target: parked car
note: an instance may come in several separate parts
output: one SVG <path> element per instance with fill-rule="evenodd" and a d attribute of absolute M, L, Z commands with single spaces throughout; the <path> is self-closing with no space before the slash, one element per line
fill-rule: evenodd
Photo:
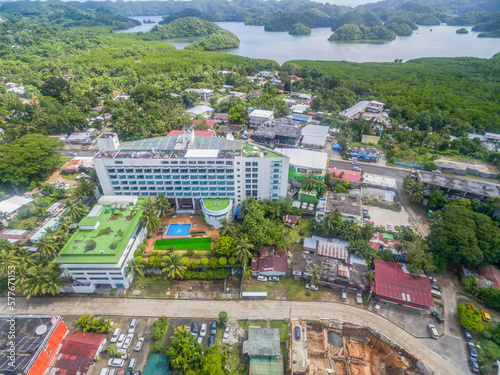
<path fill-rule="evenodd" d="M 215 336 L 210 336 L 209 341 L 208 347 L 209 345 L 209 347 L 213 347 L 215 342 Z"/>
<path fill-rule="evenodd" d="M 262 282 L 266 282 L 268 281 L 267 277 L 263 276 L 257 276 L 257 280 Z"/>
<path fill-rule="evenodd" d="M 439 299 L 443 298 L 442 297 L 442 293 L 440 291 L 433 289 L 431 289 L 431 293 L 432 297 Z"/>
<path fill-rule="evenodd" d="M 211 336 L 215 336 L 217 331 L 217 322 L 218 321 L 214 320 L 211 325 L 211 329 L 210 334 Z"/>
<path fill-rule="evenodd" d="M 59 185 L 59 189 L 64 189 L 65 185 L 64 181 L 63 183 L 62 181 Z"/>
<path fill-rule="evenodd" d="M 439 338 L 439 334 L 436 328 L 433 324 L 430 324 L 429 323 L 428 328 L 431 338 L 436 339 L 438 339 Z"/>
<path fill-rule="evenodd" d="M 479 366 L 477 360 L 474 358 L 469 356 L 468 359 L 469 366 L 471 371 L 474 373 L 479 374 L 480 372 Z"/>
<path fill-rule="evenodd" d="M 99 375 L 109 375 L 109 369 L 105 368 L 104 368 L 100 371 Z"/>
<path fill-rule="evenodd" d="M 472 341 L 472 336 L 471 331 L 463 327 L 462 328 L 462 332 L 463 330 L 464 337 L 466 341 Z"/>
<path fill-rule="evenodd" d="M 279 282 L 279 277 L 275 276 L 270 276 L 269 275 L 268 280 L 274 282 Z"/>
<path fill-rule="evenodd" d="M 391 232 L 393 231 L 393 227 L 392 224 L 387 224 L 387 230 Z"/>
<path fill-rule="evenodd" d="M 74 152 L 70 152 L 69 155 L 71 156 L 75 156 L 78 154 Z"/>
<path fill-rule="evenodd" d="M 122 348 L 124 342 L 126 338 L 126 335 L 125 334 L 121 334 L 118 339 L 116 343 L 116 344 L 118 348 Z"/>
<path fill-rule="evenodd" d="M 361 163 L 357 161 L 352 162 L 352 165 L 356 165 L 357 166 L 361 165 Z"/>
<path fill-rule="evenodd" d="M 362 304 L 363 302 L 362 294 L 358 292 L 357 294 L 356 292 L 356 301 L 358 304 Z"/>
<path fill-rule="evenodd" d="M 128 370 L 132 371 L 133 370 L 134 370 L 137 360 L 136 356 L 135 358 L 134 356 L 129 362 L 128 366 Z"/>
<path fill-rule="evenodd" d="M 128 334 L 126 338 L 122 347 L 122 348 L 127 349 L 129 348 L 132 343 L 134 334 Z"/>
<path fill-rule="evenodd" d="M 203 339 L 200 335 L 197 339 L 197 342 L 200 344 L 202 344 L 202 341 Z"/>
<path fill-rule="evenodd" d="M 110 375 L 117 375 L 117 370 L 115 369 L 110 369 L 109 373 L 107 374 Z"/>
<path fill-rule="evenodd" d="M 225 327 L 224 331 L 223 336 L 224 339 L 228 339 L 229 337 L 230 330 L 231 326 L 230 324 L 227 324 Z"/>
<path fill-rule="evenodd" d="M 485 310 L 481 310 L 481 315 L 483 320 L 487 322 L 490 322 L 491 318 L 490 319 L 490 314 Z"/>
<path fill-rule="evenodd" d="M 140 375 L 143 373 L 139 370 L 137 371 L 136 371 L 132 374 L 135 375 Z"/>
<path fill-rule="evenodd" d="M 136 325 L 137 327 L 137 321 L 138 323 L 137 319 L 132 319 L 132 320 L 129 326 L 128 330 L 128 334 L 132 334 L 135 333 Z"/>
<path fill-rule="evenodd" d="M 353 167 L 352 169 L 353 171 L 357 171 L 361 172 L 361 169 L 358 167 Z"/>
<path fill-rule="evenodd" d="M 305 288 L 308 289 L 316 291 L 318 290 L 318 286 L 317 286 L 313 284 L 307 284 L 306 283 Z"/>
<path fill-rule="evenodd" d="M 140 351 L 143 345 L 144 341 L 144 337 L 140 337 L 136 343 L 135 348 L 134 346 L 134 351 Z"/>
<path fill-rule="evenodd" d="M 124 370 L 119 370 L 116 375 L 125 375 L 125 374 Z"/>
<path fill-rule="evenodd" d="M 200 337 L 205 337 L 207 332 L 207 324 L 202 324 L 200 330 L 200 334 L 199 332 Z"/>
<path fill-rule="evenodd" d="M 64 190 L 69 190 L 70 186 L 69 182 L 68 184 L 67 182 L 64 187 Z"/>
<path fill-rule="evenodd" d="M 295 332 L 295 338 L 298 340 L 300 340 L 301 336 L 301 331 L 299 326 L 297 326 L 294 328 Z"/>
<path fill-rule="evenodd" d="M 478 354 L 477 355 L 477 350 L 476 345 L 472 342 L 467 342 L 467 346 L 469 353 L 470 356 L 476 358 L 477 358 Z"/>
<path fill-rule="evenodd" d="M 341 290 L 341 296 L 343 302 L 344 300 L 344 303 L 347 299 L 347 291 L 344 289 Z"/>
<path fill-rule="evenodd" d="M 379 302 L 377 302 L 374 307 L 373 311 L 376 313 L 378 313 L 380 309 L 381 305 L 381 303 Z"/>
<path fill-rule="evenodd" d="M 118 336 L 119 337 L 121 333 L 121 329 L 120 328 L 116 328 L 110 340 L 110 343 L 114 343 L 118 340 Z"/>
<path fill-rule="evenodd" d="M 430 314 L 441 324 L 444 323 L 445 320 L 444 319 L 438 312 L 434 311 Z"/>
<path fill-rule="evenodd" d="M 191 330 L 192 332 L 197 334 L 198 332 L 198 322 L 196 321 L 195 320 L 192 324 Z"/>
<path fill-rule="evenodd" d="M 409 230 L 413 232 L 414 230 L 412 226 L 408 225 L 407 228 Z"/>
<path fill-rule="evenodd" d="M 124 363 L 124 360 L 122 359 L 116 358 L 112 358 L 108 360 L 107 366 L 112 367 L 122 367 Z"/>
<path fill-rule="evenodd" d="M 439 285 L 435 284 L 431 284 L 432 289 L 436 290 L 440 292 L 442 292 L 442 289 Z"/>
<path fill-rule="evenodd" d="M 430 279 L 431 283 L 437 283 L 437 279 L 436 281 L 435 277 L 431 276 L 429 276 L 429 281 Z"/>

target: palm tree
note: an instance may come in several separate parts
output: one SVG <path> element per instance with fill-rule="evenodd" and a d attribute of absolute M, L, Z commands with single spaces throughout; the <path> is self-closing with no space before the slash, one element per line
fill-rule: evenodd
<path fill-rule="evenodd" d="M 156 198 L 154 202 L 155 205 L 159 212 L 161 218 L 163 218 L 170 212 L 171 208 L 171 206 L 164 194 L 159 194 Z"/>
<path fill-rule="evenodd" d="M 30 251 L 23 247 L 23 248 L 18 249 L 15 254 L 16 258 L 16 262 L 18 266 L 18 269 L 24 269 L 26 270 L 31 267 L 37 264 L 37 258 L 38 254 L 35 252 Z"/>
<path fill-rule="evenodd" d="M 420 182 L 416 181 L 412 181 L 412 182 L 408 184 L 406 189 L 405 190 L 406 195 L 407 193 L 408 199 L 409 201 L 415 203 L 420 203 L 424 199 L 425 189 L 423 185 Z"/>
<path fill-rule="evenodd" d="M 92 320 L 92 331 L 96 333 L 102 334 L 106 334 L 109 333 L 113 326 L 111 319 L 110 319 L 105 316 L 101 315 L 102 316 L 96 317 Z"/>
<path fill-rule="evenodd" d="M 225 216 L 224 218 L 220 220 L 221 227 L 220 227 L 219 231 L 221 236 L 233 236 L 233 235 L 235 231 L 235 227 L 230 225 L 232 224 L 230 222 Z"/>
<path fill-rule="evenodd" d="M 333 211 L 328 212 L 324 217 L 321 223 L 321 228 L 324 233 L 329 234 L 334 234 L 338 229 L 342 221 L 340 217 L 340 212 L 338 208 Z"/>
<path fill-rule="evenodd" d="M 148 208 L 150 209 L 145 209 L 142 215 L 140 220 L 141 220 L 142 225 L 146 227 L 148 235 L 161 224 L 161 219 L 162 218 L 158 217 L 158 212 L 154 209 Z"/>
<path fill-rule="evenodd" d="M 320 280 L 321 270 L 319 266 L 313 264 L 313 265 L 310 266 L 309 271 L 311 274 L 312 275 L 311 278 L 310 282 L 314 285 L 315 284 Z"/>
<path fill-rule="evenodd" d="M 72 223 L 76 223 L 80 221 L 86 214 L 88 212 L 88 208 L 81 203 L 73 204 L 68 199 L 66 202 L 66 206 L 68 207 L 68 211 L 69 219 L 70 217 Z"/>
<path fill-rule="evenodd" d="M 137 276 L 144 277 L 143 266 L 142 262 L 132 259 L 127 262 L 127 265 L 124 270 L 125 274 L 125 276 L 131 278 L 133 281 Z"/>
<path fill-rule="evenodd" d="M 312 191 L 314 190 L 316 186 L 317 180 L 316 176 L 312 174 L 307 174 L 305 179 L 302 180 L 302 189 L 305 191 Z"/>
<path fill-rule="evenodd" d="M 56 256 L 59 249 L 59 245 L 55 238 L 51 235 L 46 235 L 42 237 L 36 242 L 36 246 L 37 250 L 42 257 L 46 259 L 54 258 Z"/>
<path fill-rule="evenodd" d="M 78 182 L 77 186 L 73 193 L 73 196 L 78 199 L 81 199 L 91 197 L 94 192 L 96 188 L 96 184 L 91 181 L 88 179 L 82 178 L 77 181 Z"/>
<path fill-rule="evenodd" d="M 65 285 L 65 279 L 61 277 L 59 268 L 51 265 L 46 266 L 39 264 L 28 269 L 26 278 L 23 286 L 23 294 L 25 294 L 27 299 L 33 296 L 50 294 L 53 295 L 59 294 L 59 287 Z"/>
<path fill-rule="evenodd" d="M 15 251 L 14 250 L 5 248 L 0 251 L 0 276 L 2 276 L 7 275 L 9 270 L 10 270 L 18 264 L 17 259 L 15 255 Z"/>
<path fill-rule="evenodd" d="M 245 270 L 247 262 L 251 259 L 252 255 L 251 251 L 254 247 L 252 243 L 251 243 L 246 235 L 242 235 L 236 239 L 235 247 L 232 254 L 236 259 L 239 262 L 243 265 L 243 269 Z"/>
<path fill-rule="evenodd" d="M 93 324 L 92 325 L 93 321 L 94 318 L 92 314 L 88 313 L 86 313 L 75 320 L 77 326 L 73 332 L 77 332 L 81 331 L 83 335 L 87 332 L 92 330 Z"/>
<path fill-rule="evenodd" d="M 160 265 L 162 266 L 162 270 L 165 274 L 168 279 L 175 279 L 177 278 L 182 279 L 185 272 L 187 268 L 185 264 L 181 260 L 181 256 L 177 253 L 171 253 L 173 254 L 168 254 L 163 258 L 164 262 Z"/>
<path fill-rule="evenodd" d="M 151 199 L 147 199 L 143 206 L 144 210 L 144 211 L 149 212 L 156 212 L 157 215 L 158 213 L 158 211 L 154 201 L 150 198 Z"/>
<path fill-rule="evenodd" d="M 321 228 L 321 221 L 318 221 L 315 217 L 311 217 L 308 222 L 310 228 L 312 232 L 316 232 L 320 230 Z"/>

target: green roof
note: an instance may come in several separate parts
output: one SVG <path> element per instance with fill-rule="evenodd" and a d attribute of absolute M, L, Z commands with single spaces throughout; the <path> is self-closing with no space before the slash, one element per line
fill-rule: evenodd
<path fill-rule="evenodd" d="M 249 375 L 283 375 L 283 362 L 281 358 L 275 357 L 250 357 L 250 364 Z"/>
<path fill-rule="evenodd" d="M 252 156 L 252 151 L 256 151 L 260 154 L 261 151 L 264 152 L 264 157 L 283 157 L 282 155 L 270 150 L 271 149 L 261 147 L 261 146 L 255 144 L 243 143 L 242 148 L 247 152 L 247 156 Z M 254 146 L 258 148 L 258 150 L 254 150 Z"/>
<path fill-rule="evenodd" d="M 387 233 L 383 233 L 383 238 L 386 239 L 394 239 L 393 234 Z"/>
<path fill-rule="evenodd" d="M 203 198 L 203 203 L 205 207 L 209 210 L 214 211 L 220 211 L 225 209 L 229 206 L 230 200 L 229 198 L 217 199 L 219 198 Z"/>
<path fill-rule="evenodd" d="M 81 227 L 82 226 L 95 226 L 99 221 L 99 217 L 85 217 L 77 224 Z"/>
<path fill-rule="evenodd" d="M 100 215 L 95 217 L 87 217 L 81 220 L 79 225 L 94 225 L 98 220 L 100 224 L 98 228 L 94 230 L 86 230 L 78 229 L 72 236 L 54 260 L 55 263 L 76 264 L 115 264 L 119 259 L 138 224 L 143 211 L 142 206 L 145 199 L 139 199 L 137 205 L 133 206 L 128 206 L 123 210 L 113 209 L 109 206 L 104 206 Z M 95 241 L 95 247 L 87 251 L 86 246 L 91 244 Z"/>

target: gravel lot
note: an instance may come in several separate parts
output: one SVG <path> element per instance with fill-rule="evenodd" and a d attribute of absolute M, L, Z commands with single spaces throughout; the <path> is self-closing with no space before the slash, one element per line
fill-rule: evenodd
<path fill-rule="evenodd" d="M 368 211 L 370 216 L 370 220 L 374 222 L 375 226 L 381 225 L 385 226 L 388 224 L 392 224 L 394 228 L 394 226 L 405 225 L 405 226 L 410 225 L 408 219 L 408 214 L 403 206 L 402 210 L 400 212 L 396 212 L 389 209 L 385 209 L 377 207 L 365 206 L 363 207 L 368 207 Z"/>

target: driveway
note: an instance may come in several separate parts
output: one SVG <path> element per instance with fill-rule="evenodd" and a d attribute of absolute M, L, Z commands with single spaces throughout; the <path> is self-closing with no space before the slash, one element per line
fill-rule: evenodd
<path fill-rule="evenodd" d="M 361 308 L 344 304 L 321 302 L 276 301 L 208 301 L 141 299 L 125 299 L 74 297 L 47 297 L 43 298 L 31 298 L 28 302 L 23 298 L 17 298 L 15 314 L 50 314 L 73 315 L 75 306 L 82 312 L 88 312 L 97 315 L 146 317 L 158 317 L 164 315 L 168 317 L 191 317 L 212 319 L 217 317 L 220 311 L 226 311 L 230 319 L 281 319 L 298 318 L 319 319 L 323 318 L 343 320 L 372 327 L 412 353 L 423 361 L 425 365 L 439 375 L 458 374 L 465 374 L 463 371 L 443 357 L 440 346 L 433 350 L 423 343 L 421 339 L 415 337 L 383 317 Z M 13 314 L 8 310 L 8 305 L 5 300 L 0 309 L 1 314 Z"/>

